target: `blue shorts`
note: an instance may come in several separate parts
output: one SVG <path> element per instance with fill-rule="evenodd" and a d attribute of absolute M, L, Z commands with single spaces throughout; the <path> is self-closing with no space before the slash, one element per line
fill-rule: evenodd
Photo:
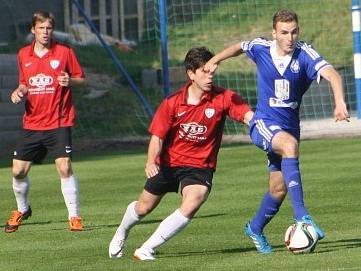
<path fill-rule="evenodd" d="M 250 136 L 253 144 L 254 144 L 261 149 L 267 152 L 268 161 L 268 165 L 269 171 L 281 171 L 281 156 L 273 152 L 272 145 L 272 140 L 275 135 L 279 132 L 284 131 L 289 133 L 295 137 L 299 142 L 300 134 L 300 129 L 293 129 L 291 130 L 282 128 L 279 123 L 271 119 L 266 116 L 262 116 L 256 113 L 250 122 Z"/>

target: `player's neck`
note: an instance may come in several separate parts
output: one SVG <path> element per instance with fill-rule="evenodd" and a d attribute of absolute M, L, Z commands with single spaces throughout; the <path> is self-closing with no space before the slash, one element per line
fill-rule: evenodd
<path fill-rule="evenodd" d="M 292 56 L 293 51 L 291 52 L 287 52 L 283 50 L 276 44 L 276 56 L 281 58 L 289 56 Z"/>
<path fill-rule="evenodd" d="M 201 99 L 205 92 L 198 86 L 194 83 L 188 87 L 188 91 L 187 104 L 196 105 L 200 102 Z"/>
<path fill-rule="evenodd" d="M 49 43 L 45 45 L 41 44 L 42 43 L 35 42 L 34 48 L 34 52 L 37 56 L 41 58 L 42 57 L 49 51 L 50 45 L 50 41 Z"/>

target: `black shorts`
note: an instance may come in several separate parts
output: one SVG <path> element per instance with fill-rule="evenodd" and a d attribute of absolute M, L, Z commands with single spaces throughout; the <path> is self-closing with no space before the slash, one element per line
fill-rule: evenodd
<path fill-rule="evenodd" d="M 149 192 L 156 195 L 162 195 L 168 192 L 178 192 L 179 184 L 181 184 L 181 192 L 185 186 L 197 184 L 207 186 L 210 192 L 212 185 L 213 174 L 214 170 L 209 168 L 180 167 L 161 167 L 161 168 L 158 174 L 152 178 L 148 178 L 145 184 L 144 189 Z"/>
<path fill-rule="evenodd" d="M 31 161 L 35 163 L 40 163 L 44 159 L 47 154 L 54 159 L 62 157 L 72 157 L 72 148 L 71 127 L 63 127 L 55 129 L 42 131 L 34 130 L 28 130 L 24 129 L 22 132 L 22 141 L 17 145 L 13 155 L 13 159 L 21 160 L 26 161 Z"/>

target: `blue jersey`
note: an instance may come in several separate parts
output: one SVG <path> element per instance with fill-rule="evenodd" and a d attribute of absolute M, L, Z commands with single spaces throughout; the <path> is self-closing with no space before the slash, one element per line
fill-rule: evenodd
<path fill-rule="evenodd" d="M 321 69 L 329 65 L 311 46 L 304 42 L 298 41 L 292 54 L 285 57 L 276 57 L 276 42 L 261 38 L 257 38 L 251 41 L 245 41 L 241 43 L 241 49 L 257 64 L 258 98 L 256 114 L 264 115 L 275 121 L 284 129 L 299 129 L 299 109 L 303 94 L 306 92 L 313 80 L 319 80 L 320 76 L 319 73 Z"/>

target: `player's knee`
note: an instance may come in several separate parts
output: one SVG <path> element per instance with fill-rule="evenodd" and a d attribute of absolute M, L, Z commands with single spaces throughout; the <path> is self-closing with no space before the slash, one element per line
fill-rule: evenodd
<path fill-rule="evenodd" d="M 26 177 L 27 176 L 27 172 L 25 168 L 13 168 L 12 171 L 13 177 L 17 179 L 22 179 Z"/>
<path fill-rule="evenodd" d="M 70 160 L 61 160 L 56 162 L 56 167 L 59 174 L 61 178 L 68 178 L 72 175 L 73 175 L 72 169 L 71 165 Z"/>
<path fill-rule="evenodd" d="M 293 138 L 291 138 L 283 143 L 282 150 L 282 156 L 289 157 L 298 157 L 298 150 L 299 148 L 297 140 Z"/>
<path fill-rule="evenodd" d="M 140 216 L 144 216 L 150 213 L 154 209 L 153 205 L 149 204 L 146 202 L 144 202 L 138 201 L 135 208 L 136 213 Z"/>
<path fill-rule="evenodd" d="M 207 199 L 208 194 L 204 194 L 206 195 L 200 195 L 197 197 L 189 199 L 183 200 L 183 201 L 180 208 L 182 214 L 188 218 L 191 219 L 197 212 L 203 204 Z"/>

